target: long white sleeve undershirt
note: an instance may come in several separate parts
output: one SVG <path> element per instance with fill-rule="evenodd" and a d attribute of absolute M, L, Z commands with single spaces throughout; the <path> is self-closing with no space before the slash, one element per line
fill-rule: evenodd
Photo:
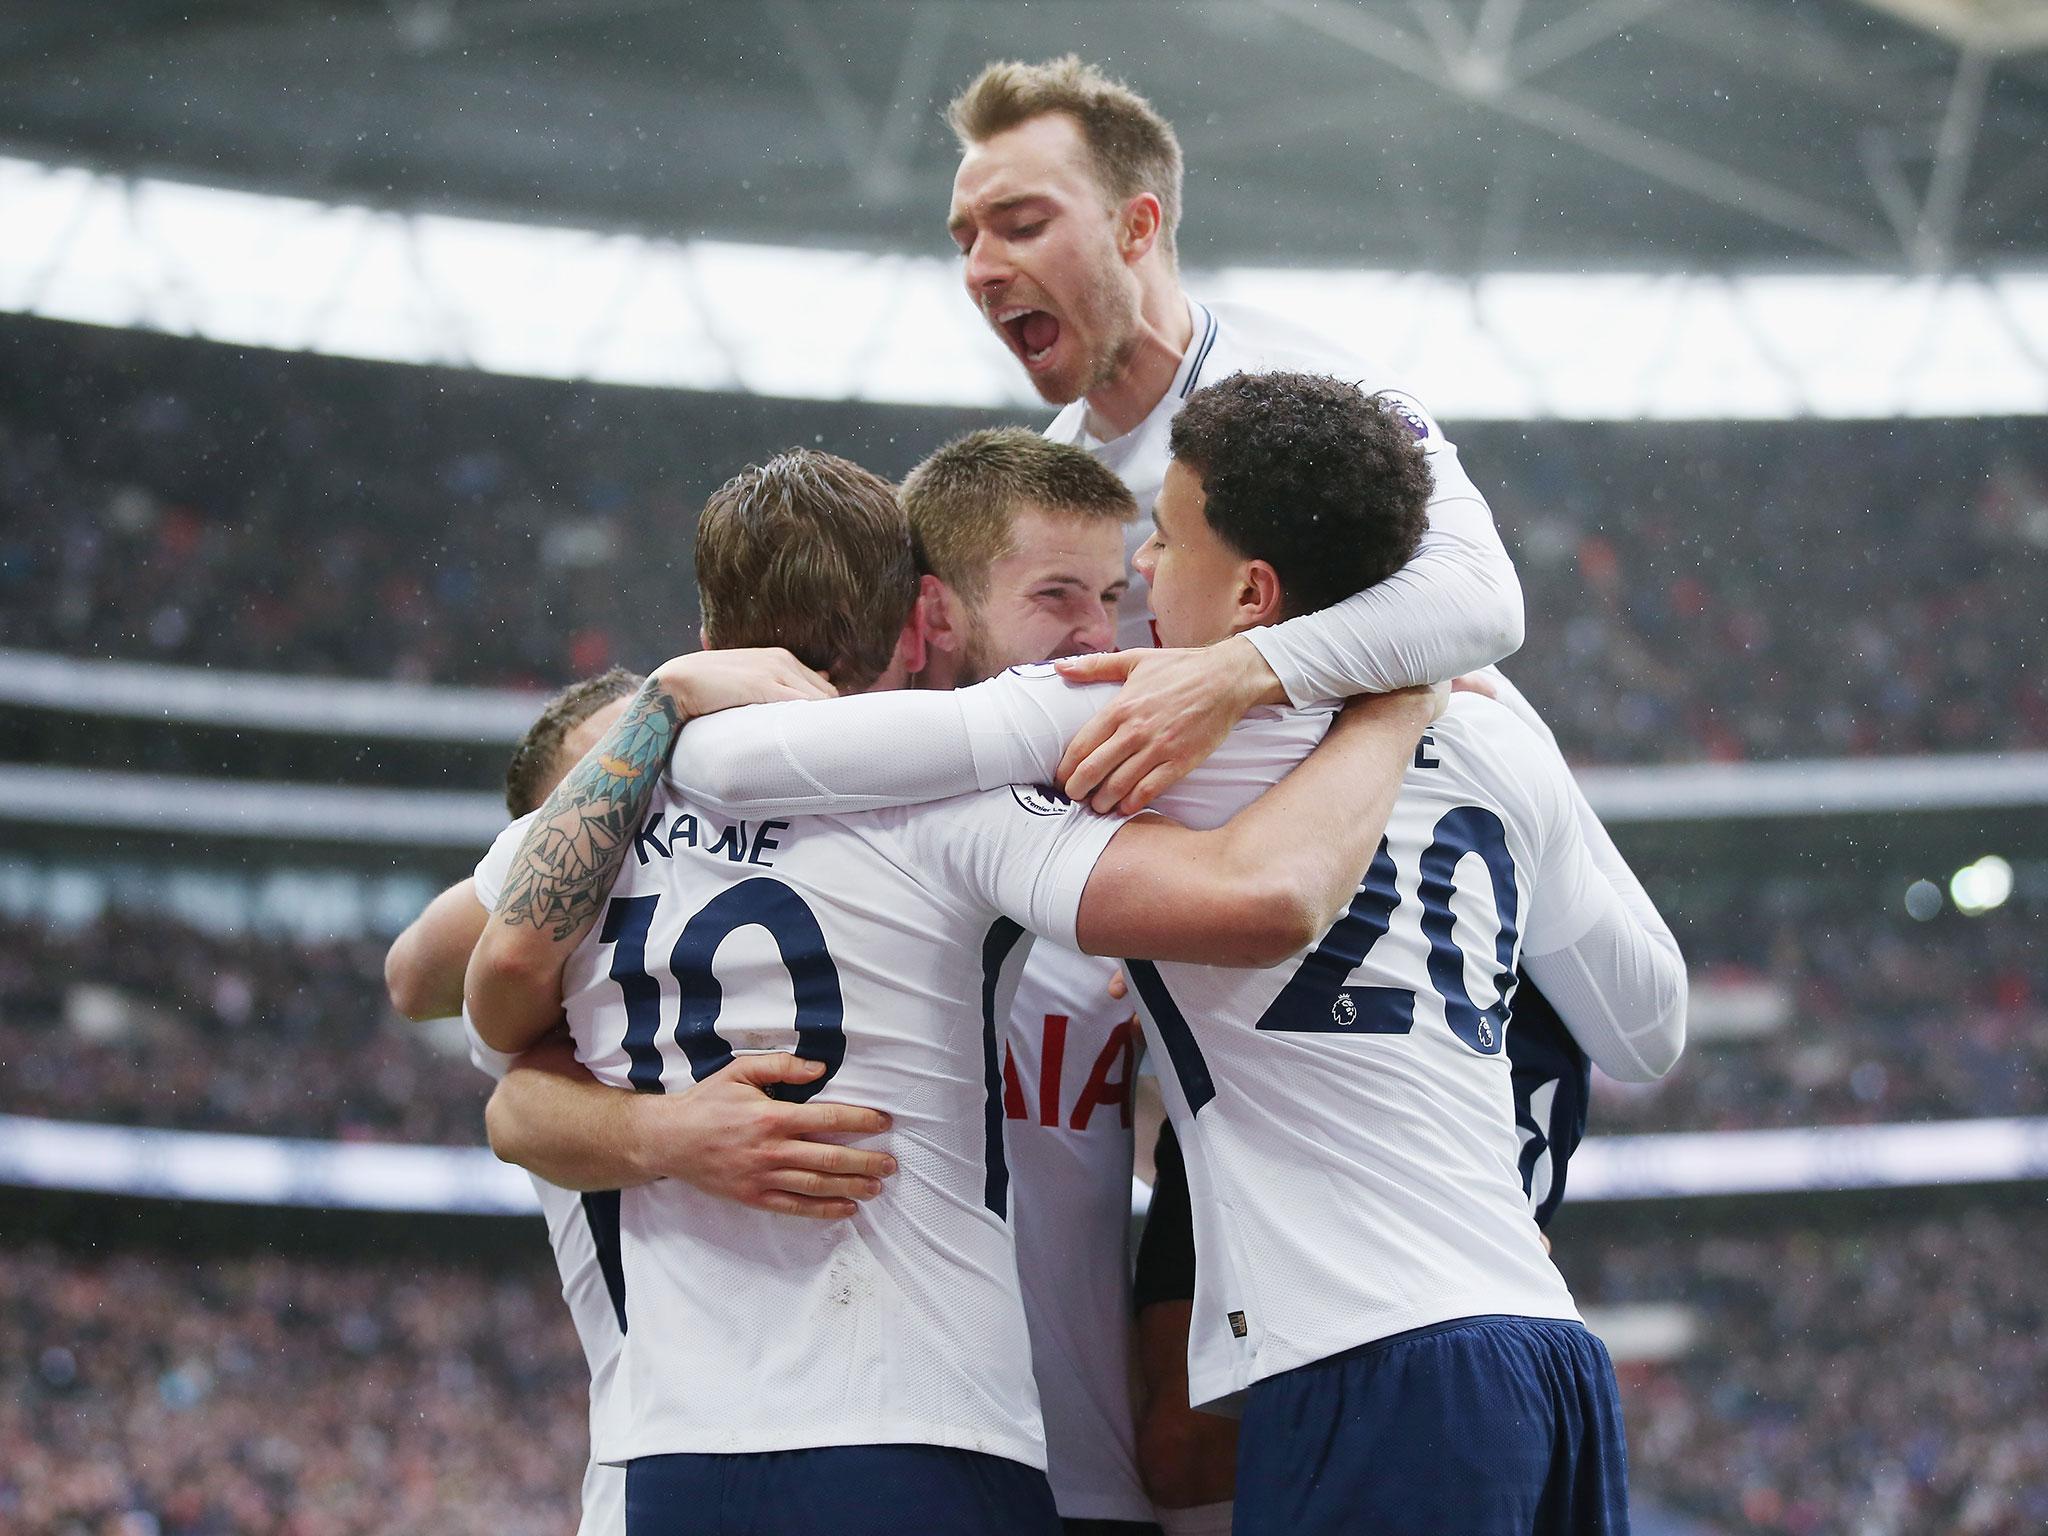
<path fill-rule="evenodd" d="M 898 691 L 734 709 L 691 722 L 683 729 L 670 765 L 670 777 L 704 807 L 738 817 L 769 809 L 797 813 L 847 813 L 923 802 L 1015 783 L 1051 785 L 1068 741 L 1116 691 L 1114 684 L 1072 686 L 1043 666 L 1013 670 L 974 687 L 951 691 Z"/>
<path fill-rule="evenodd" d="M 1556 1009 L 1573 1036 L 1605 1073 L 1623 1081 L 1644 1082 L 1663 1076 L 1676 1063 L 1685 1043 L 1687 980 L 1684 960 L 1674 935 L 1565 764 L 1551 730 L 1522 693 L 1496 668 L 1486 669 L 1498 701 L 1532 729 L 1563 773 L 1573 817 L 1597 875 L 1614 894 L 1614 903 L 1578 942 L 1551 955 L 1523 957 L 1525 968 Z"/>

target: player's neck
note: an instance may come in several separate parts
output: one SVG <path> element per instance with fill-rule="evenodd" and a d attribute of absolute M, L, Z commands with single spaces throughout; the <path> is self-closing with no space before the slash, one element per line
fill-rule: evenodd
<path fill-rule="evenodd" d="M 948 691 L 960 686 L 964 671 L 963 658 L 957 651 L 934 649 L 929 652 L 926 667 L 911 679 L 908 686 L 919 690 Z"/>
<path fill-rule="evenodd" d="M 1194 333 L 1189 304 L 1174 273 L 1145 286 L 1134 344 L 1124 364 L 1107 383 L 1088 393 L 1084 429 L 1097 440 L 1109 441 L 1124 435 L 1143 421 L 1169 392 Z"/>

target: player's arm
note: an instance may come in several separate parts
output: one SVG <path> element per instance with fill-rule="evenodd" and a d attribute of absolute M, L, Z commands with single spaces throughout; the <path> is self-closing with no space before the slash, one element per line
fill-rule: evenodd
<path fill-rule="evenodd" d="M 1426 531 L 1408 564 L 1388 579 L 1330 608 L 1197 649 L 1121 652 L 1062 660 L 1060 670 L 1072 680 L 1124 682 L 1121 691 L 1073 741 L 1060 767 L 1060 783 L 1101 810 L 1134 813 L 1206 759 L 1245 711 L 1260 704 L 1303 703 L 1440 682 L 1498 661 L 1519 648 L 1523 635 L 1523 601 L 1519 581 L 1484 498 L 1463 471 L 1454 448 L 1420 409 L 1404 404 L 1401 413 L 1415 425 L 1435 480 Z"/>
<path fill-rule="evenodd" d="M 477 897 L 473 880 L 466 878 L 437 895 L 424 910 L 393 942 L 385 957 L 384 974 L 392 1007 L 403 1017 L 416 1021 L 454 1016 L 462 1011 L 465 968 L 489 914 Z"/>
<path fill-rule="evenodd" d="M 694 719 L 681 733 L 671 762 L 670 775 L 693 802 L 731 816 L 815 812 L 845 813 L 921 803 L 1018 784 L 1051 785 L 1067 743 L 1113 690 L 1070 685 L 1046 668 L 1026 667 L 958 691 L 889 691 L 809 703 L 772 704 Z"/>
<path fill-rule="evenodd" d="M 1544 861 L 1536 880 L 1535 912 L 1524 940 L 1523 965 L 1577 1042 L 1603 1071 L 1622 1081 L 1647 1082 L 1662 1076 L 1675 1065 L 1684 1046 L 1688 986 L 1685 962 L 1674 935 L 1584 796 L 1548 737 L 1528 731 L 1531 752 L 1526 780 L 1547 823 Z"/>
<path fill-rule="evenodd" d="M 1431 690 L 1414 689 L 1362 699 L 1344 710 L 1322 744 L 1280 781 L 1221 827 L 1197 832 L 1156 816 L 1134 819 L 1117 832 L 1095 864 L 1082 896 L 1077 931 L 1080 948 L 1099 955 L 1242 966 L 1276 965 L 1315 942 L 1350 902 L 1384 832 L 1402 777 L 1438 701 Z"/>
<path fill-rule="evenodd" d="M 528 823 L 467 968 L 464 1003 L 480 1035 L 495 1050 L 520 1052 L 546 1035 L 561 1014 L 561 969 L 596 919 L 658 784 L 683 720 L 739 703 L 831 696 L 829 687 L 785 651 L 712 651 L 676 658 L 655 671 L 608 732 L 564 778 Z"/>
<path fill-rule="evenodd" d="M 896 1165 L 888 1153 L 812 1139 L 829 1135 L 872 1135 L 889 1129 L 889 1117 L 880 1111 L 843 1104 L 781 1102 L 767 1091 L 776 1083 L 806 1084 L 824 1070 L 823 1064 L 781 1052 L 744 1055 L 680 1094 L 643 1094 L 602 1084 L 577 1060 L 568 1037 L 555 1033 L 518 1057 L 495 1089 L 485 1111 L 487 1131 L 495 1154 L 565 1189 L 587 1190 L 628 1188 L 665 1178 L 678 1178 L 714 1195 L 760 1209 L 829 1220 L 853 1215 L 856 1201 L 874 1197 Z"/>

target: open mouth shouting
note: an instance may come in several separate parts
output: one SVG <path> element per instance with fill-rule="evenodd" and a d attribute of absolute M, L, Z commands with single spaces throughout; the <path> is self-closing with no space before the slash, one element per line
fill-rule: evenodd
<path fill-rule="evenodd" d="M 1061 322 L 1047 310 L 1023 306 L 1009 306 L 989 312 L 990 318 L 1006 337 L 1015 353 L 1029 370 L 1041 369 L 1048 361 L 1061 335 Z"/>

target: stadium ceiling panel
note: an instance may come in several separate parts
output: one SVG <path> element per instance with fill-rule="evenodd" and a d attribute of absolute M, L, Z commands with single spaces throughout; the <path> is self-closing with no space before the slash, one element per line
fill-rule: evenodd
<path fill-rule="evenodd" d="M 0 135 L 19 158 L 278 192 L 330 203 L 700 239 L 944 255 L 941 210 L 954 159 L 939 104 L 987 58 L 1080 51 L 1143 87 L 1180 126 L 1191 164 L 1185 253 L 1194 267 L 1347 266 L 1463 274 L 1519 269 L 1753 270 L 1819 266 L 1917 274 L 2048 259 L 2048 28 L 2041 5 L 2013 0 L 1207 0 L 1043 0 L 1027 6 L 985 0 L 202 0 L 15 0 L 0 13 Z"/>

